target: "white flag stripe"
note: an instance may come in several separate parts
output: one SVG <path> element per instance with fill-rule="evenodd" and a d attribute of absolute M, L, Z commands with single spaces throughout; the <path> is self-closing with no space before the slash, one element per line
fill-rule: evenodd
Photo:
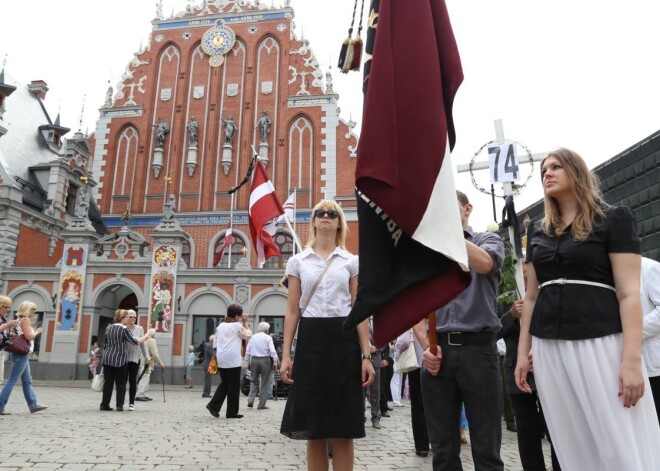
<path fill-rule="evenodd" d="M 294 191 L 287 199 L 283 205 L 283 208 L 285 212 L 286 217 L 290 220 L 295 220 L 295 204 L 296 194 Z M 278 218 L 278 223 L 285 223 L 285 216 L 283 215 Z"/>
<path fill-rule="evenodd" d="M 441 169 L 436 180 L 430 200 L 424 215 L 413 235 L 411 237 L 426 246 L 442 254 L 458 263 L 464 271 L 468 271 L 467 250 L 465 244 L 459 212 L 455 186 L 452 172 L 453 168 L 450 151 L 449 142 L 447 142 L 445 155 Z"/>
<path fill-rule="evenodd" d="M 271 182 L 268 180 L 252 190 L 250 194 L 249 207 L 249 213 L 252 214 L 251 210 L 255 203 L 265 196 L 269 195 L 269 194 L 274 192 L 275 190 Z"/>

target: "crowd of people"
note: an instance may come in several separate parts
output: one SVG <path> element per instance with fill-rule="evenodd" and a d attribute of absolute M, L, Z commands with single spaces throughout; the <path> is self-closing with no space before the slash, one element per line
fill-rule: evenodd
<path fill-rule="evenodd" d="M 641 249 L 634 216 L 628 208 L 609 206 L 601 196 L 596 179 L 578 154 L 562 147 L 548 154 L 541 162 L 545 214 L 542 219 L 528 226 L 524 251 L 524 296 L 507 305 L 498 306 L 505 247 L 498 233 L 474 231 L 469 222 L 473 207 L 466 194 L 457 191 L 457 204 L 465 239 L 471 283 L 460 295 L 435 313 L 435 326 L 424 320 L 380 350 L 373 345 L 370 319 L 347 331 L 342 325 L 357 295 L 359 259 L 345 248 L 347 225 L 343 209 L 333 200 L 323 200 L 313 208 L 308 241 L 303 251 L 290 258 L 287 264 L 288 290 L 281 357 L 275 349 L 268 322 L 261 322 L 253 336 L 247 315 L 239 305 L 231 304 L 214 334 L 200 346 L 205 376 L 202 397 L 208 397 L 207 411 L 217 419 L 226 400 L 226 419 L 239 419 L 241 370 L 244 359 L 251 371 L 252 385 L 246 406 L 264 410 L 271 392 L 274 369 L 290 387 L 279 431 L 288 438 L 306 441 L 308 470 L 328 470 L 331 456 L 334 469 L 353 469 L 355 440 L 365 437 L 367 420 L 377 430 L 394 406 L 402 406 L 404 381 L 408 383 L 414 451 L 421 457 L 431 454 L 433 470 L 462 470 L 460 452 L 468 425 L 473 462 L 476 470 L 505 470 L 501 453 L 503 405 L 508 398 L 515 418 L 507 418 L 508 429 L 517 432 L 520 459 L 524 470 L 546 470 L 541 437 L 551 441 L 551 464 L 553 470 L 660 470 L 660 457 L 655 448 L 660 442 L 660 263 L 640 256 Z M 102 362 L 98 343 L 91 349 L 89 367 L 93 375 L 101 365 L 106 379 L 100 409 L 107 412 L 116 386 L 116 410 L 123 410 L 127 382 L 129 386 L 129 411 L 146 391 L 138 389 L 138 362 L 162 366 L 151 330 L 146 334 L 137 324 L 135 311 L 119 309 L 105 334 Z M 14 321 L 5 318 L 12 300 L 0 295 L 0 335 L 3 342 L 18 334 L 32 341 L 42 330 L 32 328 L 30 320 L 37 306 L 23 302 Z M 0 416 L 19 377 L 30 412 L 44 410 L 32 389 L 27 355 L 13 354 L 10 376 L 0 394 Z M 410 348 L 419 367 L 403 371 L 397 363 Z M 211 397 L 211 363 L 217 364 L 221 382 Z M 191 381 L 196 349 L 191 346 L 187 362 L 186 379 Z M 437 351 L 432 348 L 430 330 L 436 331 Z M 497 343 L 502 338 L 502 359 Z"/>

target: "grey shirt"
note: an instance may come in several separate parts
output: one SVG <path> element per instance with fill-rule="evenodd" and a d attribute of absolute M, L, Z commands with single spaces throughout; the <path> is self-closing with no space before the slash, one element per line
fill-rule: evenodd
<path fill-rule="evenodd" d="M 143 352 L 146 357 L 147 354 L 143 346 L 136 343 L 135 345 L 127 345 L 127 357 L 129 362 L 139 363 Z M 132 336 L 137 339 L 144 336 L 144 331 L 142 327 L 136 324 L 132 330 L 127 327 Z"/>
<path fill-rule="evenodd" d="M 493 268 L 488 274 L 482 275 L 471 269 L 471 284 L 459 296 L 436 312 L 436 329 L 440 332 L 492 332 L 497 333 L 501 328 L 501 323 L 498 317 L 497 306 L 497 297 L 499 292 L 500 270 L 505 255 L 503 242 L 499 235 L 488 232 L 477 233 L 473 231 L 471 227 L 466 227 L 466 239 L 487 252 L 493 260 Z"/>

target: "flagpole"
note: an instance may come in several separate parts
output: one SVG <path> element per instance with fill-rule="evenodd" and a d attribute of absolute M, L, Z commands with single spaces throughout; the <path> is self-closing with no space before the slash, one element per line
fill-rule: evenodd
<path fill-rule="evenodd" d="M 234 198 L 234 193 L 231 194 L 230 213 L 230 222 L 229 227 L 231 227 L 232 231 L 232 239 L 233 237 L 233 220 Z M 230 244 L 229 246 L 229 250 L 228 269 L 230 269 L 231 268 L 232 244 Z M 225 233 L 225 245 L 227 240 L 227 235 Z"/>
<path fill-rule="evenodd" d="M 286 211 L 283 215 L 288 228 L 291 232 L 293 236 L 295 246 L 297 246 L 299 251 L 302 252 L 302 249 L 301 244 L 287 216 L 286 215 Z"/>

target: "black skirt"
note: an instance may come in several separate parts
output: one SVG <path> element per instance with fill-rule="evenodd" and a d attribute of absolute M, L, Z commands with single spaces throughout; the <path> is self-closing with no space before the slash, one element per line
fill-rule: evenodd
<path fill-rule="evenodd" d="M 361 438 L 365 436 L 364 424 L 365 412 L 363 391 L 361 385 L 361 351 L 356 328 L 344 332 L 342 325 L 344 318 L 300 318 L 292 376 L 294 383 L 289 391 L 280 432 L 289 438 L 304 440 L 336 438 Z"/>

